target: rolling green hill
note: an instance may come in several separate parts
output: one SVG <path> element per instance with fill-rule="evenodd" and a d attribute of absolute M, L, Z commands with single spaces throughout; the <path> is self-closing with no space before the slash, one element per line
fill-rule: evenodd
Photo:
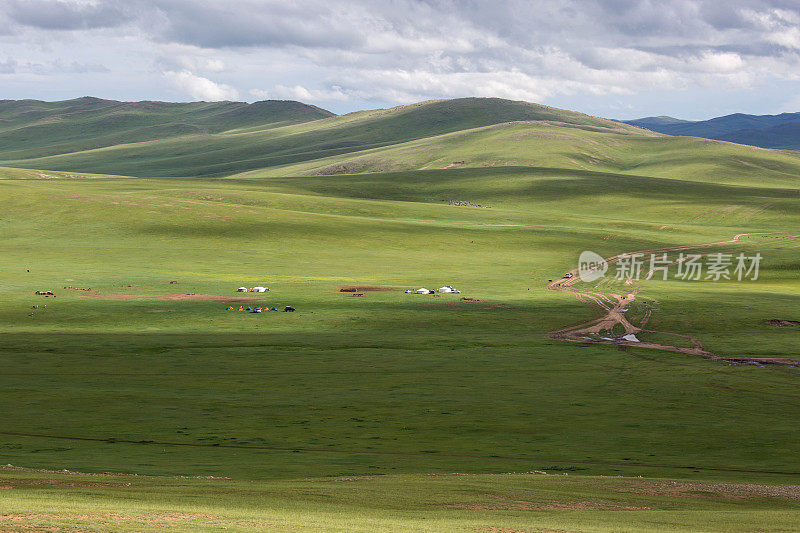
<path fill-rule="evenodd" d="M 250 104 L 238 102 L 217 102 L 170 103 L 149 101 L 137 102 L 121 102 L 85 97 L 72 100 L 53 102 L 33 100 L 0 100 L 0 157 L 26 159 L 89 150 L 109 146 L 176 137 L 212 134 L 234 129 L 255 126 L 266 128 L 315 120 L 331 116 L 330 112 L 308 105 L 291 101 L 263 101 Z"/>
<path fill-rule="evenodd" d="M 212 135 L 187 135 L 164 140 L 112 146 L 107 148 L 84 150 L 74 146 L 63 147 L 64 154 L 45 157 L 27 156 L 20 158 L 20 151 L 0 151 L 0 160 L 7 160 L 11 166 L 94 172 L 108 172 L 142 176 L 224 175 L 232 172 L 318 159 L 326 156 L 358 152 L 365 149 L 391 145 L 474 128 L 523 120 L 550 121 L 582 127 L 596 127 L 645 134 L 643 130 L 574 112 L 564 111 L 539 105 L 495 99 L 460 99 L 444 101 L 433 101 L 385 110 L 359 112 L 309 123 L 277 127 L 273 124 L 249 126 Z"/>
<path fill-rule="evenodd" d="M 178 135 L 165 139 L 126 143 L 94 149 L 81 149 L 80 141 L 30 150 L 0 149 L 0 159 L 6 166 L 140 176 L 222 176 L 252 171 L 254 176 L 319 175 L 467 167 L 526 166 L 562 168 L 718 182 L 790 186 L 800 171 L 800 156 L 794 153 L 770 151 L 703 139 L 669 137 L 621 123 L 534 104 L 497 99 L 471 98 L 427 102 L 385 110 L 365 111 L 307 122 L 308 116 L 287 125 L 293 112 L 281 116 L 283 121 L 245 125 L 232 130 L 232 122 L 225 120 L 224 132 Z M 36 152 L 61 150 L 66 153 L 38 157 Z M 244 104 L 213 104 L 238 107 Z M 256 120 L 246 113 L 247 120 Z"/>
<path fill-rule="evenodd" d="M 747 185 L 755 184 L 794 188 L 800 173 L 800 156 L 792 153 L 778 152 L 695 138 L 641 135 L 637 132 L 617 131 L 588 126 L 574 126 L 557 123 L 529 121 L 507 123 L 457 132 L 360 152 L 317 159 L 305 162 L 258 169 L 240 175 L 252 177 L 268 177 L 393 172 L 418 170 L 469 168 L 494 169 L 504 167 L 543 167 L 646 176 L 653 176 L 693 181 Z"/>

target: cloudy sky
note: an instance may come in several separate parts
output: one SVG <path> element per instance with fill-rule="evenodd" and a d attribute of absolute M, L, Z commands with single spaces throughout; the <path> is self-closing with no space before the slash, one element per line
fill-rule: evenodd
<path fill-rule="evenodd" d="M 437 98 L 491 96 L 543 103 L 608 117 L 625 118 L 664 114 L 696 120 L 734 112 L 763 114 L 800 110 L 800 0 L 470 0 L 0 0 L 0 99 L 34 98 L 53 101 L 87 95 L 123 100 L 232 100 L 293 99 L 315 104 L 339 113 Z"/>

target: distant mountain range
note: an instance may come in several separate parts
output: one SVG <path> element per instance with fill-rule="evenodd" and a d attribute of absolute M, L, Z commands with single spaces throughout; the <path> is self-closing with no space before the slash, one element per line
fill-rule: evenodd
<path fill-rule="evenodd" d="M 800 113 L 784 113 L 777 115 L 750 115 L 738 113 L 702 121 L 688 121 L 666 116 L 650 117 L 633 120 L 620 121 L 627 124 L 641 127 L 660 133 L 671 135 L 700 137 L 768 148 L 800 150 Z"/>

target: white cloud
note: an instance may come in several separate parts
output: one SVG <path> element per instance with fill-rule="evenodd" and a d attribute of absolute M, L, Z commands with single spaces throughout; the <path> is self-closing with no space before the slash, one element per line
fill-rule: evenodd
<path fill-rule="evenodd" d="M 328 89 L 308 89 L 300 85 L 291 86 L 275 85 L 272 89 L 268 90 L 256 89 L 252 89 L 248 92 L 253 96 L 260 99 L 269 99 L 296 100 L 306 102 L 320 102 L 343 101 L 350 100 L 350 96 L 344 93 L 341 87 L 333 85 Z"/>
<path fill-rule="evenodd" d="M 22 25 L 27 26 L 53 30 L 73 30 L 115 27 L 133 18 L 124 2 L 112 2 L 97 0 L 5 0 L 6 8 L 12 19 Z"/>
<path fill-rule="evenodd" d="M 795 26 L 771 33 L 766 36 L 767 40 L 788 48 L 800 49 L 800 29 Z"/>
<path fill-rule="evenodd" d="M 686 62 L 690 69 L 706 73 L 728 73 L 742 69 L 746 65 L 739 54 L 733 53 L 717 53 L 707 51 L 696 57 L 691 58 Z"/>
<path fill-rule="evenodd" d="M 196 100 L 209 101 L 237 100 L 239 97 L 238 91 L 232 87 L 224 84 L 216 83 L 204 77 L 198 76 L 187 70 L 169 71 L 164 72 L 165 76 L 176 89 Z"/>
<path fill-rule="evenodd" d="M 718 91 L 733 88 L 757 92 L 767 83 L 800 81 L 800 7 L 795 0 L 619 0 L 505 0 L 501 3 L 485 0 L 292 0 L 202 0 L 0 0 L 0 31 L 4 44 L 15 41 L 16 51 L 9 48 L 2 57 L 15 57 L 16 65 L 2 63 L 4 82 L 14 76 L 32 97 L 44 89 L 22 77 L 21 64 L 50 65 L 68 49 L 64 65 L 108 65 L 111 71 L 82 78 L 79 66 L 59 78 L 59 87 L 81 87 L 79 95 L 95 89 L 103 78 L 109 91 L 136 85 L 144 97 L 175 97 L 166 90 L 170 85 L 192 99 L 235 99 L 238 91 L 252 98 L 294 99 L 346 108 L 390 105 L 428 98 L 480 95 L 552 102 L 566 96 L 616 102 L 619 95 L 645 95 L 658 91 Z"/>

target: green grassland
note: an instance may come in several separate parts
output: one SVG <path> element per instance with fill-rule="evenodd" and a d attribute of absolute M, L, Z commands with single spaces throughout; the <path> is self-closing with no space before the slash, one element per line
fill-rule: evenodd
<path fill-rule="evenodd" d="M 796 531 L 797 497 L 798 487 L 751 484 L 707 483 L 666 480 L 552 474 L 351 476 L 263 481 L 220 479 L 196 479 L 114 475 L 92 476 L 0 468 L 0 481 L 4 490 L 0 526 L 12 531 L 25 525 L 37 531 L 218 531 L 222 529 L 237 531 L 580 531 L 609 532 L 662 531 L 709 532 Z"/>
<path fill-rule="evenodd" d="M 618 132 L 596 131 L 598 123 L 547 126 L 542 123 L 486 124 L 520 114 L 514 107 L 449 123 L 442 118 L 399 134 L 387 125 L 371 138 L 388 146 L 362 156 L 392 163 L 370 163 L 353 175 L 318 172 L 349 161 L 314 157 L 243 173 L 242 160 L 231 159 L 223 177 L 147 177 L 151 172 L 180 175 L 202 166 L 209 145 L 198 143 L 187 167 L 152 154 L 138 164 L 119 155 L 133 147 L 104 148 L 74 167 L 88 152 L 47 158 L 49 171 L 0 169 L 0 385 L 0 460 L 29 468 L 138 474 L 138 478 L 87 478 L 105 483 L 131 482 L 131 487 L 90 487 L 16 481 L 62 479 L 54 474 L 0 469 L 0 516 L 51 511 L 49 516 L 24 519 L 40 528 L 79 524 L 79 513 L 103 530 L 102 513 L 200 513 L 232 529 L 295 528 L 341 530 L 562 530 L 566 531 L 796 529 L 797 498 L 618 494 L 618 484 L 670 478 L 736 483 L 796 484 L 800 473 L 798 368 L 732 364 L 679 353 L 556 341 L 547 333 L 597 317 L 597 310 L 545 285 L 574 267 L 583 249 L 610 256 L 621 252 L 725 241 L 738 234 L 759 233 L 706 251 L 759 252 L 764 256 L 759 280 L 738 282 L 641 281 L 640 299 L 652 308 L 658 331 L 692 335 L 718 356 L 798 359 L 798 327 L 772 327 L 766 319 L 800 320 L 800 201 L 797 156 L 733 145 L 656 137 L 627 126 Z M 506 135 L 547 131 L 573 132 L 590 145 L 638 157 L 639 166 L 563 162 L 587 153 L 569 140 L 513 146 Z M 295 306 L 297 313 L 230 313 L 220 301 L 125 298 L 129 295 L 200 294 L 236 297 L 236 286 L 260 284 L 272 290 L 252 301 L 272 307 Z M 315 136 L 329 120 L 355 135 L 366 116 L 402 116 L 401 109 L 325 119 L 293 126 Z M 454 284 L 462 295 L 404 295 L 403 289 Z M 338 289 L 348 284 L 386 287 L 357 298 Z M 192 530 L 213 527 L 192 516 L 169 526 Z M 166 525 L 122 521 L 117 530 L 165 529 Z M 459 169 L 428 164 L 435 154 L 441 162 L 471 160 Z M 570 476 L 499 475 L 537 470 Z M 251 131 L 204 136 L 214 143 L 228 135 L 255 136 Z M 227 476 L 232 480 L 182 479 L 168 476 Z M 418 157 L 409 148 L 414 142 L 432 153 Z M 561 502 L 602 501 L 584 509 Z M 342 476 L 358 479 L 352 483 L 324 483 Z M 54 290 L 56 299 L 35 295 L 35 290 Z M 485 208 L 450 205 L 454 201 L 489 206 Z M 608 280 L 602 290 L 625 289 Z M 499 497 L 518 503 L 488 504 Z"/>

